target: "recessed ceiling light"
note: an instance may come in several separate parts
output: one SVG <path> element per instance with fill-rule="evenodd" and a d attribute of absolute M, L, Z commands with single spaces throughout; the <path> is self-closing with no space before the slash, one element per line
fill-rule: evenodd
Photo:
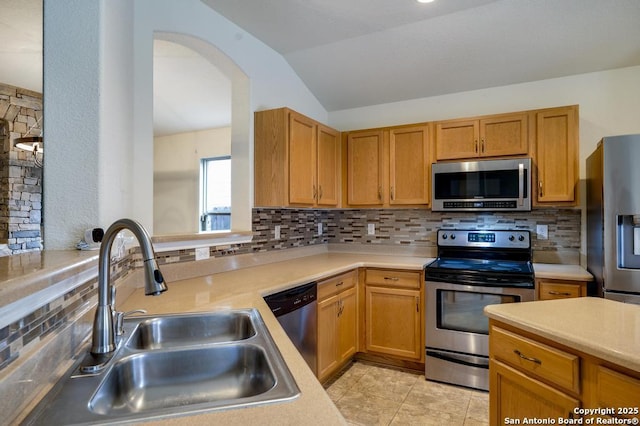
<path fill-rule="evenodd" d="M 435 0 L 417 0 L 417 2 L 422 3 L 430 3 L 434 1 Z"/>

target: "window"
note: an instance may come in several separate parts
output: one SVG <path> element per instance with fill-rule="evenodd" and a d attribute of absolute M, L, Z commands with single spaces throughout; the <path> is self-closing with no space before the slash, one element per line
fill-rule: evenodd
<path fill-rule="evenodd" d="M 231 156 L 223 156 L 225 157 L 206 158 L 201 160 L 201 194 L 200 204 L 201 208 L 200 225 L 200 231 L 208 231 L 231 230 Z"/>

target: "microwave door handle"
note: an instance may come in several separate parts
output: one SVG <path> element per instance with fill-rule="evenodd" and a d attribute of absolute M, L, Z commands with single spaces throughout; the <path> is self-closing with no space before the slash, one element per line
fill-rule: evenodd
<path fill-rule="evenodd" d="M 524 201 L 524 165 L 525 164 L 521 163 L 518 165 L 519 187 L 519 191 L 518 202 L 520 206 L 522 206 Z"/>

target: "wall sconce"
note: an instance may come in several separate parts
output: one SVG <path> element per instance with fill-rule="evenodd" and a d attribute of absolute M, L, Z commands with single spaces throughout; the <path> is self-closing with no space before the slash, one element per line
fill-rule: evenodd
<path fill-rule="evenodd" d="M 25 151 L 32 152 L 34 160 L 36 166 L 41 168 L 43 164 L 41 156 L 39 159 L 38 154 L 43 154 L 43 137 L 39 136 L 32 136 L 30 137 L 26 137 L 16 138 L 14 141 L 14 147 Z"/>

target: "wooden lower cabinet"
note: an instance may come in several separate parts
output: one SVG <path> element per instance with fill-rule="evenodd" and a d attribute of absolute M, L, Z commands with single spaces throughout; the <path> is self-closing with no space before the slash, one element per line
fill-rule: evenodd
<path fill-rule="evenodd" d="M 584 281 L 563 280 L 551 279 L 536 279 L 536 292 L 537 300 L 546 300 L 567 298 L 582 297 L 587 296 L 587 290 L 588 282 Z"/>
<path fill-rule="evenodd" d="M 523 418 L 536 419 L 545 419 L 572 418 L 574 408 L 579 407 L 581 403 L 576 399 L 521 372 L 501 362 L 491 359 L 490 364 L 490 425 L 512 424 L 510 418 L 522 422 Z"/>
<path fill-rule="evenodd" d="M 318 302 L 317 363 L 317 376 L 320 381 L 325 380 L 355 354 L 357 350 L 357 288 L 352 283 L 346 283 L 347 288 L 323 299 Z M 346 285 L 338 281 L 339 286 Z"/>
<path fill-rule="evenodd" d="M 490 341 L 489 345 L 490 365 L 489 369 L 490 379 L 490 425 L 525 424 L 523 419 L 552 419 L 556 422 L 547 424 L 560 424 L 558 419 L 571 419 L 583 417 L 595 421 L 591 424 L 630 424 L 621 422 L 607 423 L 607 419 L 616 418 L 625 419 L 640 418 L 640 373 L 582 352 L 577 350 L 491 319 L 490 324 Z M 585 419 L 581 419 L 575 424 L 588 424 Z M 594 408 L 603 410 L 592 415 Z M 531 422 L 527 424 L 543 424 Z"/>
<path fill-rule="evenodd" d="M 424 355 L 423 334 L 423 323 L 424 319 L 421 284 L 422 278 L 420 272 L 368 269 L 365 290 L 365 330 L 366 350 L 369 352 L 420 361 Z M 385 283 L 387 286 L 373 285 L 370 283 Z"/>

